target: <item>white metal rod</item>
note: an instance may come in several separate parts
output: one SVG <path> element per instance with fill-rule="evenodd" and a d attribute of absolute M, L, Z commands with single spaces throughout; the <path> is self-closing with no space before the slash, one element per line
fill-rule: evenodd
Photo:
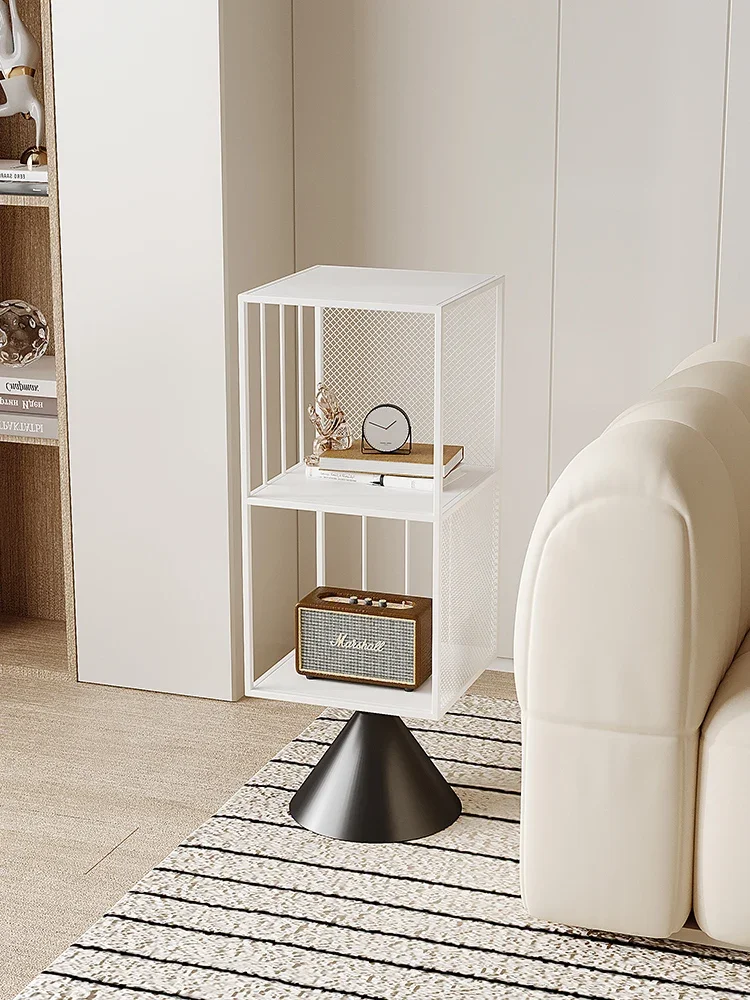
<path fill-rule="evenodd" d="M 442 530 L 442 455 L 443 439 L 442 384 L 442 360 L 443 338 L 442 310 L 438 309 L 435 315 L 434 360 L 434 423 L 433 438 L 434 454 L 433 525 L 432 536 L 433 546 L 432 585 L 432 663 L 433 672 L 432 711 L 434 718 L 439 718 L 444 697 L 440 650 L 441 623 L 442 611 L 441 602 L 445 596 L 440 589 L 441 544 Z"/>
<path fill-rule="evenodd" d="M 315 388 L 317 392 L 317 387 L 323 380 L 323 343 L 322 320 L 322 308 L 316 305 L 314 314 L 315 318 Z"/>
<path fill-rule="evenodd" d="M 361 516 L 361 589 L 366 591 L 368 588 L 368 521 L 367 516 Z"/>
<path fill-rule="evenodd" d="M 325 512 L 316 510 L 316 585 L 320 587 L 325 585 Z"/>
<path fill-rule="evenodd" d="M 243 599 L 243 639 L 245 693 L 254 687 L 253 642 L 253 627 L 252 612 L 253 606 L 252 581 L 251 509 L 247 501 L 251 486 L 250 477 L 250 435 L 249 412 L 248 324 L 247 319 L 248 305 L 240 299 L 238 308 L 240 395 L 241 489 L 243 543 L 242 547 Z"/>
<path fill-rule="evenodd" d="M 298 461 L 303 463 L 305 456 L 305 405 L 304 382 L 304 320 L 303 305 L 297 307 L 297 376 L 298 398 Z"/>
<path fill-rule="evenodd" d="M 260 304 L 260 347 L 261 411 L 262 465 L 262 479 L 264 487 L 268 480 L 268 448 L 267 405 L 267 363 L 266 340 L 266 304 Z"/>
<path fill-rule="evenodd" d="M 404 594 L 411 594 L 410 587 L 410 522 L 407 520 L 404 521 Z"/>
<path fill-rule="evenodd" d="M 285 305 L 279 305 L 279 344 L 280 386 L 280 414 L 281 436 L 281 470 L 283 474 L 287 469 L 287 407 L 286 384 L 286 347 L 285 324 Z"/>

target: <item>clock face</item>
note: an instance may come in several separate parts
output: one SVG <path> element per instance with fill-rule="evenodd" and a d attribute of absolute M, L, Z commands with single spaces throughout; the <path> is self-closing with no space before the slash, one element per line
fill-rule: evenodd
<path fill-rule="evenodd" d="M 388 403 L 374 407 L 366 416 L 363 423 L 363 439 L 372 449 L 385 453 L 398 451 L 408 443 L 411 429 L 407 414 L 399 407 Z"/>

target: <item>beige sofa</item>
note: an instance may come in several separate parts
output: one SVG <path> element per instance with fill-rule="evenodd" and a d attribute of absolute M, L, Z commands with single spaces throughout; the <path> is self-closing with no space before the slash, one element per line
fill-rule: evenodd
<path fill-rule="evenodd" d="M 524 902 L 532 916 L 556 922 L 659 938 L 679 931 L 693 909 L 701 929 L 715 939 L 750 948 L 750 638 L 744 639 L 750 627 L 750 338 L 712 344 L 688 358 L 642 402 L 629 409 L 573 460 L 549 493 L 531 538 L 520 586 L 515 639 L 515 670 L 523 723 L 521 878 Z"/>

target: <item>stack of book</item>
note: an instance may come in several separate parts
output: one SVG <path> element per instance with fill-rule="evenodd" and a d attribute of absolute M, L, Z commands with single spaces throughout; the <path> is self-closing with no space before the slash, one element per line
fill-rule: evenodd
<path fill-rule="evenodd" d="M 324 453 L 320 458 L 318 466 L 306 466 L 306 473 L 310 478 L 355 483 L 361 483 L 395 489 L 430 491 L 433 487 L 434 453 L 433 446 L 428 444 L 414 444 L 410 454 L 363 454 L 358 440 L 349 449 Z M 445 445 L 443 449 L 443 485 L 451 484 L 464 473 L 459 468 L 464 456 L 464 447 L 456 445 Z"/>
<path fill-rule="evenodd" d="M 51 356 L 45 356 L 23 368 L 0 365 L 0 435 L 5 436 L 50 439 L 58 439 L 58 429 L 55 358 Z"/>
<path fill-rule="evenodd" d="M 47 196 L 49 191 L 48 182 L 48 165 L 32 166 L 24 166 L 20 161 L 0 159 L 0 194 L 15 194 L 37 196 Z"/>

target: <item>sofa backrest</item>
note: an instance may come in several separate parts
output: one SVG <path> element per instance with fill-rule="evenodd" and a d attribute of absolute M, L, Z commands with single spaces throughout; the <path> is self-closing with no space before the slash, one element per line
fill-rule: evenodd
<path fill-rule="evenodd" d="M 521 703 L 533 699 L 539 712 L 570 719 L 583 686 L 587 691 L 585 724 L 613 725 L 664 733 L 698 729 L 720 680 L 750 625 L 750 337 L 709 345 L 687 359 L 643 400 L 625 412 L 571 462 L 550 491 L 532 537 L 520 587 L 516 631 L 515 656 Z"/>

